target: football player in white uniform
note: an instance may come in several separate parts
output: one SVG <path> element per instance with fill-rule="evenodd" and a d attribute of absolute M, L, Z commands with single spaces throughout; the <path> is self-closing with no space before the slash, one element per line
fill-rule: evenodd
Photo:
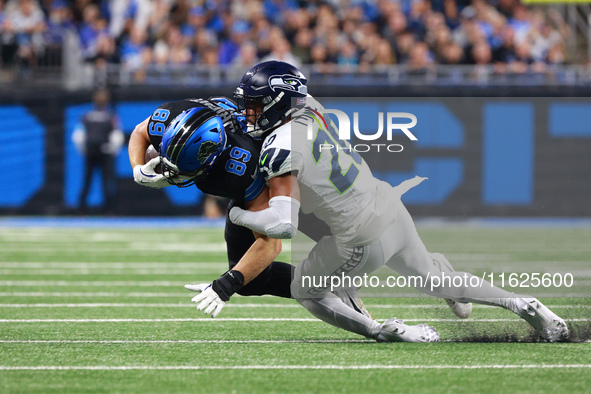
<path fill-rule="evenodd" d="M 510 293 L 468 273 L 455 271 L 443 254 L 428 252 L 417 232 L 411 217 L 400 198 L 405 192 L 421 183 L 425 178 L 416 177 L 393 187 L 375 178 L 364 160 L 344 141 L 340 140 L 331 121 L 320 104 L 307 94 L 306 79 L 300 71 L 287 63 L 272 61 L 256 65 L 244 75 L 234 95 L 251 125 L 251 134 L 264 138 L 260 166 L 270 189 L 269 208 L 258 212 L 249 212 L 236 207 L 230 212 L 230 219 L 235 223 L 275 238 L 293 238 L 298 228 L 298 211 L 314 214 L 329 226 L 332 236 L 322 238 L 302 263 L 298 265 L 292 287 L 292 295 L 315 316 L 330 324 L 381 341 L 408 341 L 423 342 L 438 341 L 439 337 L 433 328 L 426 325 L 409 326 L 397 319 L 391 319 L 382 324 L 354 311 L 329 292 L 327 286 L 316 286 L 302 278 L 334 276 L 361 276 L 385 265 L 402 275 L 420 277 L 424 279 L 417 288 L 424 293 L 445 299 L 459 317 L 468 317 L 472 302 L 503 307 L 512 311 L 530 323 L 545 340 L 562 341 L 568 339 L 568 330 L 564 321 L 536 299 Z M 448 285 L 434 286 L 434 278 L 444 274 L 451 278 Z M 462 277 L 461 286 L 453 286 L 453 277 Z M 479 283 L 469 287 L 468 283 Z"/>

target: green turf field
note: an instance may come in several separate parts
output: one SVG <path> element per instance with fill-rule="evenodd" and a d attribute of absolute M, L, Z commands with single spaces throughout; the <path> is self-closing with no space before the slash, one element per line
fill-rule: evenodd
<path fill-rule="evenodd" d="M 369 298 L 364 301 L 375 318 L 381 321 L 394 316 L 413 322 L 427 322 L 439 329 L 442 344 L 375 343 L 317 321 L 294 301 L 265 297 L 234 297 L 216 320 L 205 316 L 190 304 L 191 295 L 182 285 L 213 280 L 226 269 L 222 229 L 142 229 L 0 228 L 0 392 L 406 392 L 411 391 L 558 392 L 582 392 L 591 390 L 591 345 L 588 341 L 591 316 L 591 299 L 572 295 L 542 300 L 567 321 L 577 343 L 543 344 L 527 324 L 508 311 L 477 306 L 468 321 L 457 320 L 441 300 L 422 298 Z M 481 229 L 454 226 L 419 229 L 428 249 L 445 253 L 453 263 L 482 271 L 518 263 L 528 267 L 569 265 L 577 269 L 576 286 L 579 295 L 588 292 L 591 249 L 591 229 Z M 289 244 L 281 255 L 286 260 L 290 259 Z"/>

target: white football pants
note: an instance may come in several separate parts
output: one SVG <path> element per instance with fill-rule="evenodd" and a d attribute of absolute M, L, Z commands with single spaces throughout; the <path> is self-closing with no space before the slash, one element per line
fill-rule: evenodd
<path fill-rule="evenodd" d="M 404 276 L 421 277 L 421 281 L 416 281 L 418 290 L 434 297 L 452 299 L 459 302 L 468 302 L 507 307 L 510 299 L 518 296 L 514 294 L 493 286 L 488 282 L 466 272 L 455 272 L 447 259 L 441 253 L 429 253 L 418 234 L 411 216 L 400 200 L 396 200 L 392 208 L 397 210 L 396 220 L 384 231 L 382 236 L 371 244 L 358 246 L 343 245 L 336 242 L 334 237 L 324 237 L 313 248 L 306 259 L 296 267 L 295 275 L 291 288 L 293 297 L 316 317 L 330 324 L 374 339 L 380 329 L 379 323 L 355 311 L 330 292 L 330 279 L 327 283 L 322 279 L 331 276 L 361 276 L 368 274 L 385 265 Z M 441 278 L 443 272 L 449 279 L 451 285 L 435 286 L 434 277 Z M 457 280 L 452 280 L 457 276 L 462 278 L 461 283 Z M 478 286 L 465 285 L 470 283 Z"/>

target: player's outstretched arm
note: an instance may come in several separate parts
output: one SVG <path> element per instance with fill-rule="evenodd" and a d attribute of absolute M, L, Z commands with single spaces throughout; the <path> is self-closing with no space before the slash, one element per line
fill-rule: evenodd
<path fill-rule="evenodd" d="M 188 290 L 201 292 L 191 300 L 198 304 L 197 309 L 207 314 L 211 313 L 211 317 L 216 317 L 233 294 L 254 279 L 272 263 L 281 251 L 281 241 L 255 232 L 254 233 L 256 240 L 236 265 L 217 279 L 211 284 L 185 285 Z M 261 194 L 254 200 L 246 203 L 247 208 L 252 211 L 260 211 L 268 208 L 268 190 L 266 187 Z"/>
<path fill-rule="evenodd" d="M 233 207 L 229 214 L 230 220 L 234 223 L 248 228 L 254 231 L 268 236 L 272 238 L 283 239 L 289 239 L 296 236 L 298 225 L 298 213 L 300 208 L 299 195 L 299 188 L 296 176 L 289 173 L 269 179 L 269 193 L 270 197 L 269 204 L 269 208 L 256 212 L 247 211 L 237 207 Z"/>
<path fill-rule="evenodd" d="M 148 132 L 148 123 L 150 118 L 148 118 L 141 123 L 137 125 L 131 135 L 128 147 L 128 153 L 131 166 L 133 169 L 134 181 L 140 185 L 155 188 L 162 188 L 170 185 L 163 175 L 156 173 L 155 167 L 160 164 L 160 157 L 155 157 L 146 163 L 145 156 L 147 149 L 151 144 Z"/>
<path fill-rule="evenodd" d="M 148 131 L 148 123 L 150 118 L 148 117 L 142 122 L 137 125 L 136 126 L 131 134 L 128 146 L 128 154 L 130 162 L 132 168 L 136 167 L 137 165 L 141 165 L 145 164 L 145 153 L 151 143 L 149 138 Z"/>
<path fill-rule="evenodd" d="M 201 292 L 197 296 L 193 297 L 192 302 L 197 303 L 197 309 L 211 315 L 214 319 L 220 313 L 226 303 L 231 297 L 235 293 L 259 275 L 266 267 L 270 265 L 281 251 L 281 241 L 277 239 L 272 239 L 266 236 L 255 233 L 256 240 L 247 252 L 235 266 L 210 284 L 185 285 L 185 289 Z"/>

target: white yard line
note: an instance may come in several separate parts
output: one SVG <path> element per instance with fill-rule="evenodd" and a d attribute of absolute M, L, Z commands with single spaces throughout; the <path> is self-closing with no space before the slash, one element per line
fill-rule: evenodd
<path fill-rule="evenodd" d="M 110 244 L 102 246 L 96 244 L 86 245 L 72 242 L 72 246 L 66 249 L 59 250 L 53 243 L 33 245 L 35 244 L 23 244 L 19 246 L 2 246 L 3 253 L 16 253 L 23 252 L 24 248 L 29 254 L 52 253 L 60 256 L 76 254 L 75 255 L 91 253 L 95 254 L 100 253 L 105 253 L 121 255 L 153 255 L 156 251 L 146 249 L 146 244 L 143 244 L 143 249 L 138 243 L 132 247 L 128 245 L 122 245 L 116 248 Z M 192 245 L 187 245 L 179 250 L 170 249 L 177 253 L 197 253 L 201 252 L 218 253 L 225 253 L 226 249 L 212 248 L 206 248 L 212 250 L 204 250 Z M 158 251 L 163 252 L 164 250 Z"/>
<path fill-rule="evenodd" d="M 136 308 L 151 307 L 194 307 L 194 305 L 187 303 L 37 303 L 33 304 L 15 303 L 8 304 L 0 304 L 0 308 L 90 308 L 111 307 L 115 308 L 124 307 L 132 307 Z M 380 304 L 376 305 L 368 304 L 365 306 L 370 309 L 445 309 L 450 308 L 446 305 L 388 305 Z M 229 303 L 224 307 L 251 308 L 300 308 L 300 304 L 290 303 L 292 304 L 246 303 Z M 591 305 L 547 305 L 548 308 L 557 309 L 590 309 Z M 485 309 L 491 309 L 495 308 L 494 306 L 478 305 L 474 305 L 474 308 Z M 35 296 L 45 297 L 53 293 L 26 293 Z M 110 293 L 79 293 L 82 294 L 95 294 L 95 296 L 100 297 Z M 175 297 L 183 297 L 190 296 L 190 293 L 172 295 Z M 172 296 L 167 293 L 161 293 L 165 296 Z M 117 296 L 125 296 L 125 294 L 117 294 Z M 54 293 L 57 294 L 69 294 L 67 293 Z M 148 296 L 154 293 L 146 293 Z M 0 297 L 4 294 L 0 292 Z"/>
<path fill-rule="evenodd" d="M 18 280 L 4 280 L 0 282 L 0 286 L 8 287 L 15 286 L 32 286 L 49 287 L 51 286 L 60 287 L 122 287 L 177 287 L 178 286 L 182 288 L 186 282 L 176 281 L 97 281 L 63 281 L 41 280 L 36 281 Z"/>
<path fill-rule="evenodd" d="M 307 340 L 304 339 L 300 340 L 0 340 L 0 343 L 15 344 L 322 344 L 345 343 L 377 343 L 373 340 L 365 339 L 337 339 L 315 340 Z M 441 340 L 441 342 L 458 342 L 454 340 Z M 591 339 L 584 342 L 591 343 Z"/>
<path fill-rule="evenodd" d="M 217 275 L 228 268 L 220 266 L 216 268 L 203 268 L 195 267 L 192 269 L 187 268 L 179 269 L 112 269 L 108 270 L 104 269 L 91 269 L 87 270 L 83 269 L 59 270 L 35 270 L 34 274 L 37 277 L 72 276 L 93 276 L 97 275 L 110 276 L 117 275 L 136 276 L 157 275 L 178 276 L 188 277 L 189 276 L 195 277 L 197 275 Z M 19 275 L 31 275 L 31 269 L 23 270 L 12 269 L 7 270 L 0 269 L 0 276 Z"/>
<path fill-rule="evenodd" d="M 121 307 L 132 307 L 136 308 L 151 307 L 165 307 L 169 308 L 182 307 L 195 307 L 195 304 L 187 303 L 182 304 L 178 303 L 174 304 L 170 303 L 102 303 L 66 303 L 64 304 L 0 304 L 0 308 L 25 308 L 29 307 L 34 308 L 89 308 L 112 307 L 116 308 Z M 274 307 L 283 308 L 301 308 L 301 306 L 294 304 L 233 304 L 229 304 L 225 307 L 252 308 L 270 308 Z M 191 295 L 189 292 L 185 296 Z"/>
<path fill-rule="evenodd" d="M 192 294 L 188 292 L 182 293 L 143 293 L 139 292 L 123 293 L 99 292 L 0 292 L 0 297 L 125 297 L 148 298 L 170 297 L 179 298 Z"/>
<path fill-rule="evenodd" d="M 233 322 L 243 322 L 256 321 L 260 322 L 271 321 L 307 322 L 321 322 L 320 320 L 309 318 L 230 318 L 214 319 L 210 318 L 173 318 L 151 319 L 135 319 L 131 318 L 127 319 L 123 318 L 101 319 L 0 319 L 0 323 L 47 323 L 51 322 L 58 323 L 116 323 L 145 322 L 208 322 L 212 321 Z"/>
<path fill-rule="evenodd" d="M 304 344 L 309 343 L 375 343 L 375 340 L 351 339 L 333 340 L 331 340 L 0 340 L 0 343 L 37 344 L 248 344 L 252 343 L 265 344 L 300 343 Z"/>
<path fill-rule="evenodd" d="M 144 281 L 140 280 L 136 281 L 91 281 L 47 280 L 39 280 L 35 281 L 25 280 L 0 280 L 0 287 L 107 287 L 105 288 L 117 287 L 183 287 L 186 281 Z M 409 297 L 413 298 L 420 297 L 421 294 L 417 292 L 413 293 L 384 293 L 362 293 L 361 296 L 365 298 L 386 298 L 383 296 Z M 543 297 L 554 298 L 564 297 L 569 298 L 578 298 L 587 297 L 587 292 L 582 291 L 579 293 L 568 293 L 562 294 L 556 293 L 544 294 Z M 10 294 L 5 292 L 3 294 Z"/>
<path fill-rule="evenodd" d="M 225 253 L 227 250 L 225 242 L 198 243 L 189 241 L 185 242 L 163 242 L 157 239 L 140 242 L 121 242 L 118 246 L 114 246 L 112 242 L 104 243 L 104 241 L 99 241 L 95 242 L 86 240 L 66 240 L 65 245 L 73 244 L 70 249 L 64 248 L 60 249 L 56 247 L 55 243 L 62 243 L 57 240 L 46 239 L 38 242 L 20 242 L 17 240 L 10 240 L 6 239 L 2 244 L 2 250 L 6 253 L 20 252 L 25 248 L 30 253 L 46 253 L 77 254 L 86 252 L 101 253 L 114 252 L 118 254 L 150 254 L 173 251 L 177 254 L 180 253 Z M 291 249 L 290 245 L 286 243 L 282 247 L 283 252 L 289 252 Z M 146 243 L 150 245 L 149 249 L 146 248 Z"/>
<path fill-rule="evenodd" d="M 0 323 L 93 323 L 117 323 L 140 322 L 211 322 L 215 321 L 228 322 L 270 322 L 274 321 L 291 322 L 322 322 L 321 320 L 310 318 L 221 318 L 217 319 L 207 318 L 173 318 L 151 319 L 133 319 L 113 318 L 111 319 L 0 319 Z M 405 322 L 456 322 L 460 323 L 473 322 L 526 322 L 518 318 L 510 319 L 455 319 L 404 319 Z M 586 322 L 591 321 L 591 319 L 565 319 L 565 321 L 574 322 Z"/>
<path fill-rule="evenodd" d="M 76 269 L 87 268 L 134 268 L 138 267 L 143 268 L 167 268 L 171 269 L 177 267 L 181 267 L 185 268 L 196 267 L 200 268 L 204 267 L 217 268 L 221 266 L 227 266 L 229 263 L 220 261 L 216 262 L 173 262 L 169 263 L 155 262 L 18 262 L 14 261 L 12 262 L 0 262 L 0 268 L 4 268 L 8 269 L 13 268 L 42 268 L 46 269 L 53 268 L 72 268 Z"/>
<path fill-rule="evenodd" d="M 20 371 L 25 370 L 29 371 L 60 370 L 370 370 L 375 369 L 380 370 L 413 369 L 525 369 L 587 369 L 591 368 L 591 364 L 553 364 L 499 365 L 494 364 L 490 365 L 485 365 L 481 364 L 471 365 L 466 364 L 462 365 L 372 365 L 367 365 L 229 365 L 206 365 L 202 366 L 192 365 L 159 366 L 147 365 L 125 366 L 0 366 L 0 370 L 11 371 Z"/>

